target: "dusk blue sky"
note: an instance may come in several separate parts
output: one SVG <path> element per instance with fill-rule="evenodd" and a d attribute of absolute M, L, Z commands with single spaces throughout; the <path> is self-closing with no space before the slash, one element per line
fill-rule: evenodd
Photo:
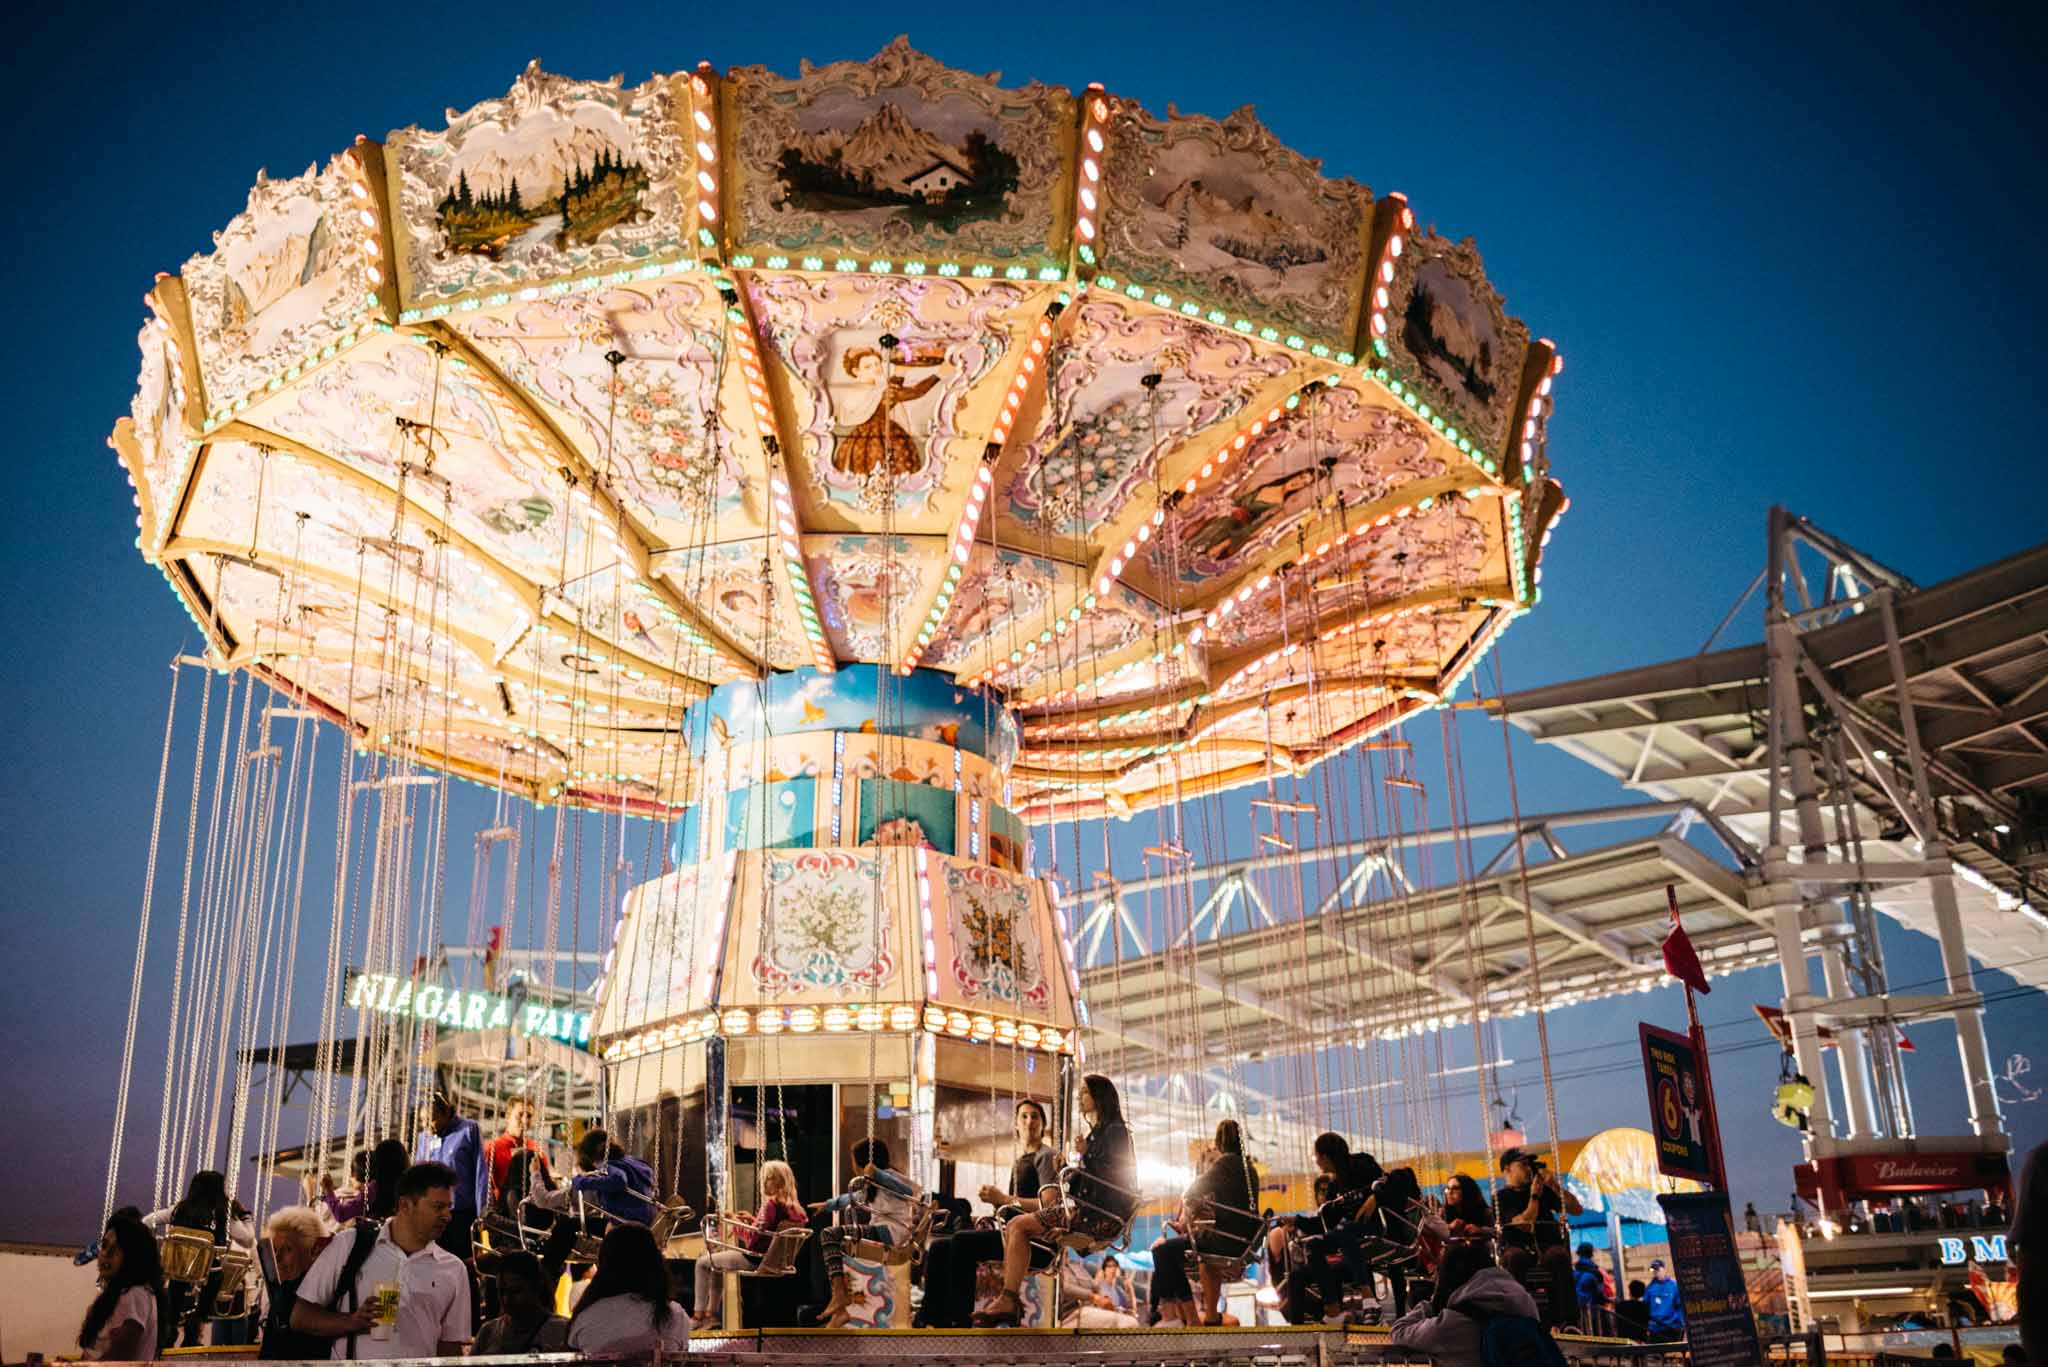
<path fill-rule="evenodd" d="M 351 142 L 499 95 L 530 58 L 578 78 L 760 63 L 776 68 L 871 55 L 900 31 L 948 65 L 1112 92 L 1217 117 L 1249 102 L 1285 143 L 1380 191 L 1405 191 L 1421 220 L 1476 242 L 1512 309 L 1563 351 L 1550 453 L 1574 505 L 1546 559 L 1545 603 L 1506 637 L 1501 660 L 1511 690 L 1694 652 L 1762 563 L 1765 508 L 1781 502 L 1927 584 L 2048 537 L 2038 398 L 2048 361 L 2041 262 L 2048 203 L 2040 82 L 2048 63 L 2048 20 L 2038 4 L 1824 9 L 1798 6 L 932 6 L 532 6 L 510 3 L 459 11 L 419 5 L 249 6 L 239 12 L 35 5 L 12 24 L 7 362 L 3 369 L 17 506 L 0 548 L 17 659 L 0 693 L 11 716 L 0 844 L 0 1099 L 0 1237 L 84 1241 L 98 1216 L 170 659 L 194 640 L 164 581 L 136 553 L 130 494 L 104 439 L 133 392 L 142 295 L 157 271 L 174 271 L 241 207 L 258 168 L 293 175 Z M 1552 1017 L 1563 1132 L 1645 1121 L 1634 1020 L 1682 1024 L 1682 1004 L 1666 991 Z M 1765 1116 L 1775 1057 L 1752 1047 L 1716 1067 L 1738 1198 L 1781 1208 L 1797 1143 Z M 1611 779 L 1517 740 L 1522 811 L 1604 806 L 1625 796 Z M 1927 1025 L 1911 1074 L 1923 1132 L 1963 1129 L 1951 1032 Z M 1759 1040 L 1747 1003 L 1778 994 L 1775 970 L 1726 980 L 1703 1009 L 1717 1047 Z M 1472 817 L 1506 815 L 1497 726 L 1469 717 L 1464 747 Z M 1993 1058 L 2032 1051 L 2048 1077 L 2048 1013 L 2036 994 L 1991 1010 Z M 1525 1120 L 1541 1126 L 1533 1038 L 1508 1032 Z M 1931 947 L 1891 930 L 1894 986 L 1934 975 Z M 150 1144 L 160 1062 L 140 1068 L 131 1150 Z M 152 957 L 143 1031 L 162 1019 L 169 960 L 162 940 Z M 2048 1135 L 2048 1101 L 2009 1113 L 2022 1145 Z M 298 1038 L 309 1038 L 319 1003 L 297 1000 Z M 1750 604 L 1733 635 L 1754 640 L 1760 615 Z"/>

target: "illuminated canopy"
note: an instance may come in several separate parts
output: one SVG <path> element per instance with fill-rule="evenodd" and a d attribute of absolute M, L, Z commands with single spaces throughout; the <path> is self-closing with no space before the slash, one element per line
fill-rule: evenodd
<path fill-rule="evenodd" d="M 1145 807 L 1207 778 L 1230 783 L 1306 765 L 1440 698 L 1535 594 L 1536 551 L 1563 498 L 1543 473 L 1554 351 L 1506 313 L 1473 248 L 1420 226 L 1400 195 L 1379 195 L 1280 145 L 1252 114 L 1157 117 L 1125 99 L 948 70 L 898 40 L 869 62 L 657 76 L 636 87 L 526 70 L 504 97 L 354 147 L 292 179 L 259 181 L 212 248 L 151 289 L 138 395 L 112 439 L 135 484 L 140 548 L 186 603 L 217 663 L 258 670 L 377 745 L 540 799 L 659 808 L 693 792 L 692 757 L 673 742 L 681 708 L 721 682 L 857 661 L 938 670 L 1011 706 L 1023 730 L 1010 805 L 1026 817 Z"/>

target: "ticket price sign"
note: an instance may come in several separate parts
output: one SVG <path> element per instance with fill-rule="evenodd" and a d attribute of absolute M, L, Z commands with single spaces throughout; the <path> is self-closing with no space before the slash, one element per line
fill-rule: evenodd
<path fill-rule="evenodd" d="M 1692 1041 L 1689 1037 L 1646 1024 L 1639 1025 L 1658 1169 L 1667 1176 L 1712 1183 L 1719 1180 L 1713 1166 L 1714 1122 L 1706 1097 L 1707 1083 Z"/>
<path fill-rule="evenodd" d="M 1665 1214 L 1670 1245 L 1686 1321 L 1686 1340 L 1692 1367 L 1761 1367 L 1764 1358 L 1742 1264 L 1737 1251 L 1729 1202 L 1724 1192 L 1660 1194 L 1657 1199 Z"/>

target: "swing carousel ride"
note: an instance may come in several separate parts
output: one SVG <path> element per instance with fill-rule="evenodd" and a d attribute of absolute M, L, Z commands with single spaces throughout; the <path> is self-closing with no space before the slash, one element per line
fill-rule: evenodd
<path fill-rule="evenodd" d="M 205 644 L 173 669 L 203 695 L 182 888 L 145 893 L 180 917 L 158 1177 L 241 1147 L 253 1052 L 285 1028 L 307 866 L 333 879 L 321 993 L 322 1069 L 351 1079 L 317 1084 L 308 1138 L 347 1133 L 319 1163 L 405 1124 L 436 1040 L 481 1031 L 505 1057 L 545 1045 L 602 1067 L 602 1111 L 700 1209 L 733 1203 L 734 1153 L 816 1142 L 826 1173 L 859 1131 L 900 1133 L 913 1175 L 930 1184 L 949 1097 L 1061 1094 L 1091 1036 L 1060 887 L 1082 882 L 1081 823 L 1134 817 L 1156 833 L 1147 864 L 1168 874 L 1224 847 L 1205 813 L 1240 788 L 1262 849 L 1313 842 L 1314 812 L 1281 786 L 1442 703 L 1537 593 L 1539 547 L 1565 503 L 1544 457 L 1556 353 L 1506 312 L 1473 247 L 1421 225 L 1405 198 L 1325 175 L 1242 109 L 1221 120 L 944 68 L 899 40 L 868 61 L 579 81 L 529 67 L 504 95 L 255 187 L 213 246 L 148 291 L 139 391 L 111 441 L 134 486 L 139 548 L 181 601 Z M 463 911 L 446 900 L 456 779 L 488 791 L 468 914 L 470 977 L 436 980 Z M 318 737 L 338 733 L 334 851 L 309 859 Z"/>

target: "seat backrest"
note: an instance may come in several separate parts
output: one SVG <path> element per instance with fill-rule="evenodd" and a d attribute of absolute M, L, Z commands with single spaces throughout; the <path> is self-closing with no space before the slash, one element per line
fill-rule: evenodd
<path fill-rule="evenodd" d="M 193 1285 L 202 1284 L 211 1272 L 214 1254 L 214 1242 L 210 1231 L 172 1225 L 163 1236 L 160 1252 L 164 1273 L 167 1280 Z"/>
<path fill-rule="evenodd" d="M 796 1225 L 775 1230 L 768 1248 L 753 1271 L 757 1275 L 783 1275 L 793 1271 L 795 1259 L 810 1231 L 807 1227 Z"/>
<path fill-rule="evenodd" d="M 1221 1273 L 1225 1280 L 1239 1280 L 1263 1241 L 1269 1223 L 1257 1213 L 1208 1202 L 1206 1215 L 1190 1220 L 1191 1231 L 1197 1238 L 1195 1250 L 1202 1263 Z"/>
<path fill-rule="evenodd" d="M 220 1278 L 212 1312 L 215 1316 L 232 1318 L 246 1311 L 245 1291 L 247 1275 L 254 1266 L 253 1251 L 231 1246 L 222 1253 L 219 1266 Z"/>

